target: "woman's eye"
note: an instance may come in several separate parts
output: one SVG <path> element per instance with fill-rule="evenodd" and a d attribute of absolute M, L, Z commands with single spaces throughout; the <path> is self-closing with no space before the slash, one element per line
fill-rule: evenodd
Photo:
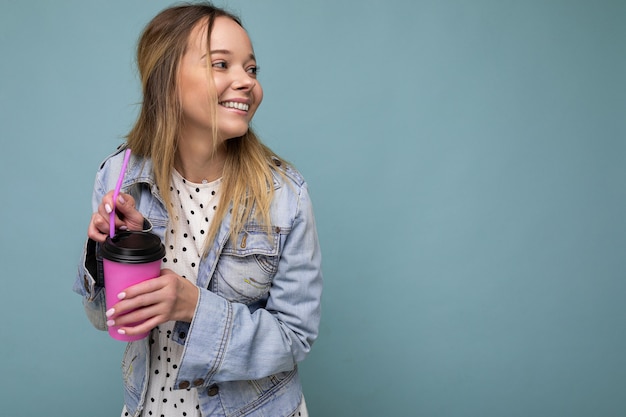
<path fill-rule="evenodd" d="M 220 61 L 218 62 L 214 62 L 212 65 L 213 68 L 224 69 L 228 68 L 226 62 Z"/>
<path fill-rule="evenodd" d="M 249 67 L 247 71 L 249 73 L 256 76 L 259 73 L 260 69 L 258 66 L 251 66 L 253 67 Z"/>

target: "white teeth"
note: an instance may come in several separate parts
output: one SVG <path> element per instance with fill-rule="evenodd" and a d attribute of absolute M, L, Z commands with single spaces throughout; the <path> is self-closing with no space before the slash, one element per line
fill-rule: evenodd
<path fill-rule="evenodd" d="M 233 102 L 227 101 L 229 102 L 221 102 L 220 105 L 221 105 L 228 108 L 232 108 L 244 111 L 248 111 L 249 107 L 249 105 L 244 103 L 237 102 Z"/>

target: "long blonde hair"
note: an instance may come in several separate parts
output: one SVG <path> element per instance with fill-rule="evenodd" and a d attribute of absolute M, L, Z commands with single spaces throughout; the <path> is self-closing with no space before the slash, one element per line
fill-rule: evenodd
<path fill-rule="evenodd" d="M 137 64 L 142 83 L 143 99 L 139 115 L 134 126 L 127 136 L 127 143 L 135 155 L 151 158 L 156 183 L 171 219 L 174 215 L 169 190 L 176 155 L 181 123 L 182 107 L 177 91 L 177 77 L 181 59 L 185 53 L 189 36 L 196 24 L 203 20 L 207 22 L 207 45 L 216 17 L 228 17 L 243 27 L 237 17 L 208 3 L 175 6 L 164 10 L 151 20 L 141 35 L 137 50 Z M 207 236 L 207 249 L 214 239 L 221 224 L 228 211 L 233 211 L 230 226 L 230 235 L 234 240 L 248 221 L 252 220 L 270 230 L 270 207 L 273 196 L 273 171 L 282 172 L 275 167 L 286 163 L 260 141 L 250 128 L 243 136 L 227 140 L 225 144 L 227 154 L 223 171 L 219 204 Z M 211 114 L 213 122 L 213 137 L 217 138 L 217 96 L 208 65 L 211 100 Z"/>

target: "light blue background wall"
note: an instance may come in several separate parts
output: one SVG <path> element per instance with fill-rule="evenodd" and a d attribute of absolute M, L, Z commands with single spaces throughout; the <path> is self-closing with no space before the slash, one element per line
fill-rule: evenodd
<path fill-rule="evenodd" d="M 309 181 L 316 208 L 325 262 L 324 314 L 320 340 L 301 371 L 312 416 L 617 416 L 626 414 L 626 153 L 626 1 L 530 0 L 248 1 L 220 1 L 242 15 L 256 45 L 266 97 L 254 125 L 269 145 L 300 168 Z M 124 346 L 89 326 L 71 286 L 90 214 L 89 202 L 94 173 L 100 161 L 119 143 L 134 119 L 139 98 L 133 58 L 135 42 L 143 25 L 169 2 L 140 0 L 0 0 L 0 117 L 1 273 L 0 414 L 13 417 L 38 415 L 108 417 L 118 415 L 121 404 L 119 361 Z"/>

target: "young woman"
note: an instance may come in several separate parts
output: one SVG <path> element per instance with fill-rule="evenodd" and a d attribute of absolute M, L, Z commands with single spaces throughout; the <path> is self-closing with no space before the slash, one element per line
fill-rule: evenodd
<path fill-rule="evenodd" d="M 205 2 L 165 9 L 148 24 L 139 41 L 137 58 L 144 96 L 140 114 L 124 145 L 103 163 L 97 174 L 93 196 L 94 213 L 89 225 L 87 241 L 74 289 L 83 296 L 88 319 L 100 330 L 115 325 L 128 336 L 151 330 L 150 337 L 128 344 L 122 364 L 125 393 L 123 416 L 307 416 L 296 364 L 305 358 L 318 334 L 322 285 L 320 250 L 307 185 L 297 171 L 260 142 L 248 126 L 263 97 L 256 60 L 249 37 L 236 17 Z M 126 289 L 118 295 L 119 301 L 106 312 L 98 249 L 109 233 L 109 216 L 114 206 L 116 229 L 149 230 L 160 236 L 167 250 L 159 277 Z M 133 151 L 119 198 L 113 205 L 112 194 L 127 146 Z"/>

